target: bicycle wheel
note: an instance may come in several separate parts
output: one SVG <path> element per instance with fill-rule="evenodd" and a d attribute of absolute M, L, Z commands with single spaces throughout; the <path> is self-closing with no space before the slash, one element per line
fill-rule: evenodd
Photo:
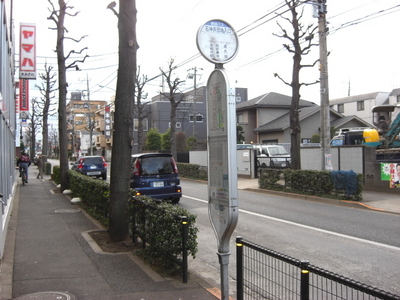
<path fill-rule="evenodd" d="M 22 170 L 22 175 L 21 176 L 22 180 L 22 184 L 25 185 L 26 182 L 27 184 L 26 170 L 24 170 L 26 169 Z"/>

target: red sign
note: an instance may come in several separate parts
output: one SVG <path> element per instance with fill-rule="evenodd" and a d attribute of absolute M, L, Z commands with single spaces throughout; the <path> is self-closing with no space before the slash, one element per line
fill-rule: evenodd
<path fill-rule="evenodd" d="M 19 85 L 19 97 L 20 101 L 19 105 L 20 111 L 28 111 L 29 109 L 29 80 L 25 79 L 21 79 Z"/>
<path fill-rule="evenodd" d="M 19 62 L 20 66 L 19 71 L 19 79 L 36 79 L 36 24 L 20 23 L 20 53 Z"/>

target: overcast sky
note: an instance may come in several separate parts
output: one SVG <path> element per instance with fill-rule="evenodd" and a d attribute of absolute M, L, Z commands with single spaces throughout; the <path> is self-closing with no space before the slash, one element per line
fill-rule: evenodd
<path fill-rule="evenodd" d="M 239 36 L 239 52 L 235 59 L 225 65 L 232 86 L 248 88 L 248 95 L 250 99 L 269 92 L 276 92 L 291 96 L 291 89 L 272 75 L 277 73 L 290 82 L 293 56 L 284 50 L 279 51 L 287 41 L 272 35 L 280 32 L 277 21 L 290 32 L 291 28 L 285 20 L 279 17 L 275 18 L 275 10 L 285 3 L 281 0 L 168 0 L 137 0 L 137 35 L 139 46 L 137 63 L 141 66 L 141 73 L 151 78 L 159 74 L 159 67 L 166 69 L 168 60 L 174 57 L 176 65 L 182 65 L 175 72 L 182 80 L 186 79 L 189 69 L 197 67 L 200 75 L 196 81 L 202 86 L 215 66 L 200 56 L 196 44 L 196 34 L 199 27 L 211 19 L 221 19 L 231 24 Z M 395 88 L 400 88 L 400 65 L 398 51 L 400 44 L 397 34 L 400 23 L 400 3 L 396 0 L 327 0 L 327 18 L 330 31 L 327 42 L 330 53 L 328 61 L 330 99 L 362 94 L 379 91 L 389 92 Z M 89 36 L 79 44 L 68 43 L 65 50 L 87 47 L 90 58 L 83 64 L 78 65 L 82 71 L 68 71 L 69 92 L 87 90 L 87 78 L 89 83 L 90 96 L 91 100 L 109 100 L 116 86 L 118 50 L 117 17 L 106 8 L 111 0 L 69 0 L 68 4 L 76 8 L 70 12 L 80 11 L 78 17 L 66 17 L 66 27 L 69 31 L 68 35 L 77 39 L 85 34 Z M 18 42 L 19 22 L 37 23 L 37 51 L 39 72 L 43 71 L 45 61 L 56 68 L 55 50 L 55 31 L 47 29 L 55 24 L 47 19 L 49 4 L 48 0 L 19 0 L 14 2 L 15 35 Z M 302 99 L 320 103 L 319 84 L 301 88 Z M 318 67 L 301 72 L 301 82 L 313 82 L 319 78 Z M 159 78 L 149 83 L 145 90 L 151 98 L 161 91 Z M 317 23 L 317 19 L 312 17 L 312 5 L 305 5 L 303 24 Z M 316 46 L 310 55 L 304 58 L 304 63 L 311 63 L 320 56 Z M 187 79 L 182 91 L 192 88 L 194 83 L 192 79 Z M 35 94 L 32 82 L 31 96 Z M 286 7 L 277 10 L 280 14 Z"/>

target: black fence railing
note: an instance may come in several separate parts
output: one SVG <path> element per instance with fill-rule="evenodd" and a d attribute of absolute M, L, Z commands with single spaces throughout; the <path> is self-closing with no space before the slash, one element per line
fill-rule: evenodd
<path fill-rule="evenodd" d="M 266 299 L 283 299 L 287 300 L 292 299 L 308 300 L 327 299 L 341 299 L 345 300 L 354 299 L 372 300 L 373 299 L 400 300 L 400 296 L 369 286 L 309 264 L 307 261 L 301 261 L 245 240 L 241 237 L 236 237 L 237 253 L 237 300 Z"/>

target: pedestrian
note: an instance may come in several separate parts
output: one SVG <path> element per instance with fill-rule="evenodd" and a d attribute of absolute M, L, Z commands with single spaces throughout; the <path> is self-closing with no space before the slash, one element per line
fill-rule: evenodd
<path fill-rule="evenodd" d="M 36 162 L 38 169 L 38 173 L 37 178 L 41 177 L 42 180 L 43 178 L 43 162 L 42 155 L 38 155 L 40 156 L 38 157 Z"/>
<path fill-rule="evenodd" d="M 19 171 L 20 173 L 19 177 L 21 177 L 22 173 L 21 174 L 22 169 L 25 169 L 26 179 L 26 183 L 28 183 L 28 168 L 31 164 L 31 161 L 29 155 L 22 152 L 20 157 L 19 158 L 17 162 L 17 166 L 19 167 Z"/>

